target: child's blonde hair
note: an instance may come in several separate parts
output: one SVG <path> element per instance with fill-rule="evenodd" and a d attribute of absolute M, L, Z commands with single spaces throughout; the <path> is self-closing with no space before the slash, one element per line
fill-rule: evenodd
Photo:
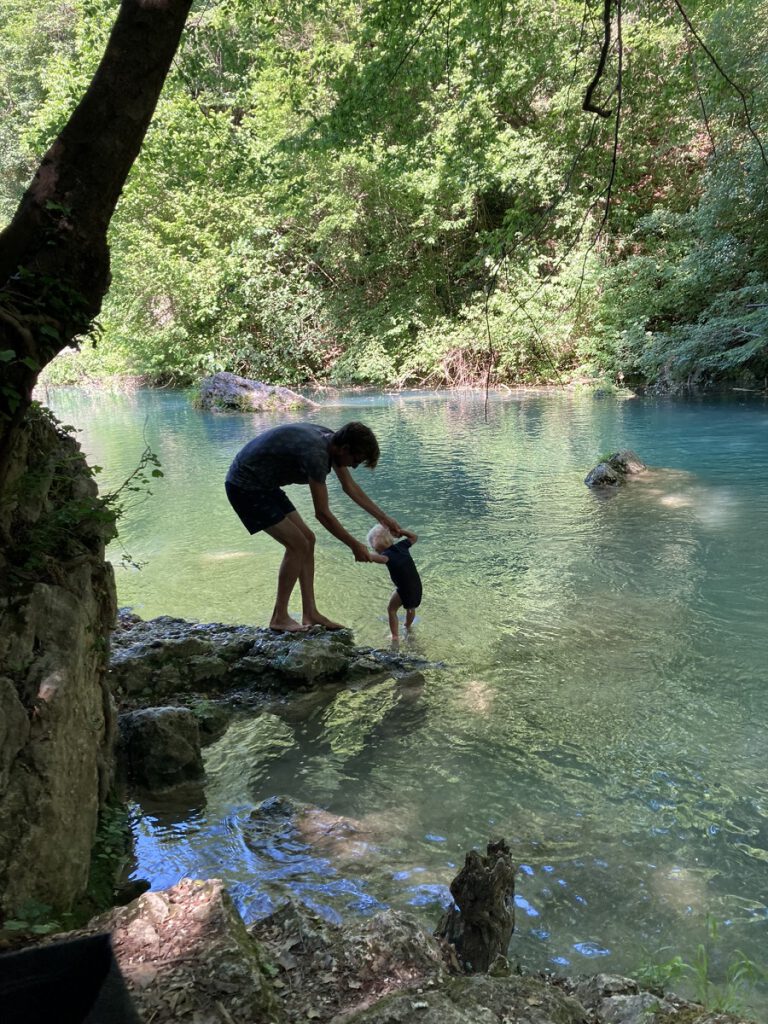
<path fill-rule="evenodd" d="M 395 539 L 389 530 L 381 524 L 376 524 L 369 532 L 367 536 L 367 542 L 369 547 L 378 552 L 382 551 L 391 546 L 395 543 Z"/>

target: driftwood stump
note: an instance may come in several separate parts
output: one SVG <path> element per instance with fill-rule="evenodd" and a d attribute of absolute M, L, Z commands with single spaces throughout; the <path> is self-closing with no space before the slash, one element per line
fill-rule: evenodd
<path fill-rule="evenodd" d="M 514 930 L 514 877 L 516 869 L 512 862 L 508 845 L 503 838 L 488 843 L 486 856 L 473 849 L 467 853 L 464 866 L 451 883 L 450 890 L 456 905 L 448 909 L 441 919 L 435 932 L 436 937 L 444 939 L 455 947 L 459 960 L 468 972 L 486 972 L 499 955 L 505 956 Z"/>

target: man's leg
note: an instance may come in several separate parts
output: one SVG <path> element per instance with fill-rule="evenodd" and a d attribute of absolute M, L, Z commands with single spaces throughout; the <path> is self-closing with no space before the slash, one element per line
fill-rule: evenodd
<path fill-rule="evenodd" d="M 301 624 L 290 616 L 288 606 L 295 585 L 301 574 L 307 560 L 313 565 L 312 547 L 303 531 L 293 520 L 294 516 L 298 517 L 298 513 L 293 512 L 273 526 L 269 527 L 264 531 L 284 546 L 285 552 L 279 569 L 276 599 L 270 623 L 271 628 L 288 632 L 296 632 L 305 630 L 307 626 Z"/>
<path fill-rule="evenodd" d="M 299 576 L 299 581 L 302 598 L 302 622 L 305 626 L 320 625 L 332 630 L 344 628 L 341 624 L 329 619 L 318 611 L 314 591 L 314 559 L 315 535 L 303 520 L 297 511 L 292 511 L 286 518 L 300 530 L 305 538 L 308 546 L 308 554 L 303 560 Z"/>
<path fill-rule="evenodd" d="M 392 640 L 397 640 L 399 636 L 399 626 L 397 612 L 402 603 L 397 591 L 395 591 L 389 601 L 387 610 L 390 630 Z"/>

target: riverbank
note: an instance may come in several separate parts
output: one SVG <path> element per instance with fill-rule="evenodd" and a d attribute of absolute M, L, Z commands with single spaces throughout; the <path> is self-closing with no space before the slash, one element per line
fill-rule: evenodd
<path fill-rule="evenodd" d="M 523 375 L 520 379 L 496 377 L 489 379 L 484 370 L 475 376 L 436 384 L 417 377 L 396 378 L 386 382 L 370 382 L 311 379 L 292 383 L 291 387 L 311 396 L 334 395 L 341 393 L 363 393 L 382 390 L 397 393 L 413 390 L 460 392 L 485 391 L 547 393 L 568 390 L 622 394 L 633 391 L 620 380 L 614 381 L 605 376 L 593 377 L 565 370 L 560 374 L 542 379 Z M 113 393 L 129 393 L 139 388 L 162 390 L 170 389 L 197 393 L 205 374 L 196 379 L 166 374 L 159 377 L 148 373 L 108 372 L 89 365 L 81 351 L 72 350 L 61 353 L 41 371 L 35 397 L 43 402 L 46 390 L 62 387 L 71 387 L 86 391 Z"/>
<path fill-rule="evenodd" d="M 624 373 L 588 375 L 577 368 L 562 367 L 559 372 L 542 377 L 524 374 L 519 379 L 494 376 L 490 378 L 484 368 L 475 375 L 452 381 L 434 382 L 414 376 L 396 378 L 386 382 L 366 383 L 315 378 L 292 382 L 291 388 L 317 400 L 342 393 L 363 393 L 382 390 L 397 393 L 423 389 L 450 392 L 513 392 L 541 394 L 568 392 L 629 397 L 640 395 L 706 395 L 736 393 L 768 395 L 768 378 L 759 378 L 751 373 L 736 373 L 730 378 L 678 380 L 647 380 L 625 377 Z M 41 372 L 36 390 L 36 399 L 47 403 L 46 392 L 57 387 L 73 387 L 87 392 L 130 393 L 138 388 L 180 390 L 197 396 L 204 373 L 196 379 L 167 373 L 159 376 L 146 373 L 110 372 L 89 364 L 80 350 L 64 351 Z M 283 381 L 276 381 L 273 386 L 280 386 Z"/>
<path fill-rule="evenodd" d="M 498 961 L 491 974 L 466 974 L 459 969 L 454 951 L 406 916 L 391 911 L 335 926 L 308 909 L 289 902 L 247 930 L 219 881 L 183 880 L 169 890 L 144 894 L 128 906 L 99 917 L 76 936 L 108 933 L 131 999 L 142 1020 L 156 1024 L 203 1020 L 212 1024 L 244 1024 L 255 1021 L 273 1024 L 466 1024 L 652 1024 L 749 1024 L 748 1019 L 640 987 L 633 979 L 602 974 L 574 977 L 550 974 L 523 974 L 507 961 Z"/>

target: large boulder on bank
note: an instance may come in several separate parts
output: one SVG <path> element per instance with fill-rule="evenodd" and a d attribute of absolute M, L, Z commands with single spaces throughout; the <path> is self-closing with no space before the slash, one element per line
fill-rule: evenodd
<path fill-rule="evenodd" d="M 220 372 L 201 381 L 200 388 L 199 405 L 202 409 L 215 411 L 260 412 L 318 408 L 316 403 L 285 387 L 268 385 L 228 372 Z"/>
<path fill-rule="evenodd" d="M 527 975 L 514 975 L 507 977 L 490 977 L 486 975 L 475 975 L 470 977 L 453 978 L 435 990 L 411 989 L 389 996 L 361 1012 L 345 1017 L 345 1024 L 412 1024 L 415 1020 L 421 1024 L 504 1024 L 588 1024 L 592 1020 L 583 1006 L 543 978 Z"/>
<path fill-rule="evenodd" d="M 632 450 L 621 450 L 609 455 L 590 471 L 585 478 L 584 482 L 588 487 L 619 486 L 628 476 L 637 475 L 646 471 L 647 467 Z"/>
<path fill-rule="evenodd" d="M 347 1020 L 346 1015 L 405 988 L 421 990 L 433 988 L 446 980 L 448 971 L 443 948 L 409 915 L 387 910 L 367 919 L 352 919 L 341 925 L 332 924 L 308 908 L 289 902 L 252 927 L 251 933 L 271 956 L 279 971 L 273 982 L 284 1006 L 288 1020 L 300 1024 L 313 1020 L 322 1022 Z"/>
<path fill-rule="evenodd" d="M 596 1020 L 610 1022 L 615 1021 L 619 1024 L 644 1024 L 648 1021 L 658 1021 L 662 1013 L 674 1016 L 681 1007 L 673 1001 L 667 1000 L 660 994 L 641 989 L 636 981 L 624 977 L 603 974 L 570 979 L 566 983 L 569 992 L 594 1014 Z"/>
<path fill-rule="evenodd" d="M 288 902 L 247 930 L 220 881 L 183 880 L 166 891 L 145 893 L 127 907 L 115 909 L 92 920 L 85 930 L 56 939 L 108 933 L 118 966 L 141 1020 L 158 1024 L 185 1021 L 213 1024 L 260 1022 L 267 1024 L 468 1024 L 728 1024 L 749 1024 L 744 1018 L 706 1010 L 678 998 L 644 992 L 630 979 L 604 975 L 582 979 L 517 973 L 505 968 L 486 975 L 457 976 L 458 965 L 451 952 L 410 916 L 389 909 L 365 920 L 357 917 L 336 926 L 310 909 Z"/>
<path fill-rule="evenodd" d="M 683 999 L 672 993 L 653 992 L 641 988 L 635 980 L 621 976 L 600 974 L 558 979 L 557 983 L 562 990 L 578 1000 L 590 1013 L 590 1020 L 600 1024 L 755 1024 L 740 1014 L 709 1010 Z"/>
<path fill-rule="evenodd" d="M 87 932 L 111 932 L 114 955 L 142 1021 L 163 1024 L 184 1020 L 225 1024 L 233 1022 L 268 1022 L 278 1024 L 286 1018 L 271 988 L 266 954 L 250 935 L 220 880 L 204 881 L 185 879 L 166 891 L 145 893 L 127 907 L 117 908 L 89 922 Z"/>
<path fill-rule="evenodd" d="M 435 989 L 411 988 L 382 999 L 361 1012 L 342 1017 L 345 1024 L 454 1024 L 597 1024 L 750 1024 L 744 1017 L 712 1011 L 673 996 L 663 997 L 640 989 L 630 979 L 612 978 L 614 992 L 599 999 L 582 1001 L 579 988 L 570 979 L 526 974 L 511 974 L 505 978 L 482 975 L 452 978 Z"/>

